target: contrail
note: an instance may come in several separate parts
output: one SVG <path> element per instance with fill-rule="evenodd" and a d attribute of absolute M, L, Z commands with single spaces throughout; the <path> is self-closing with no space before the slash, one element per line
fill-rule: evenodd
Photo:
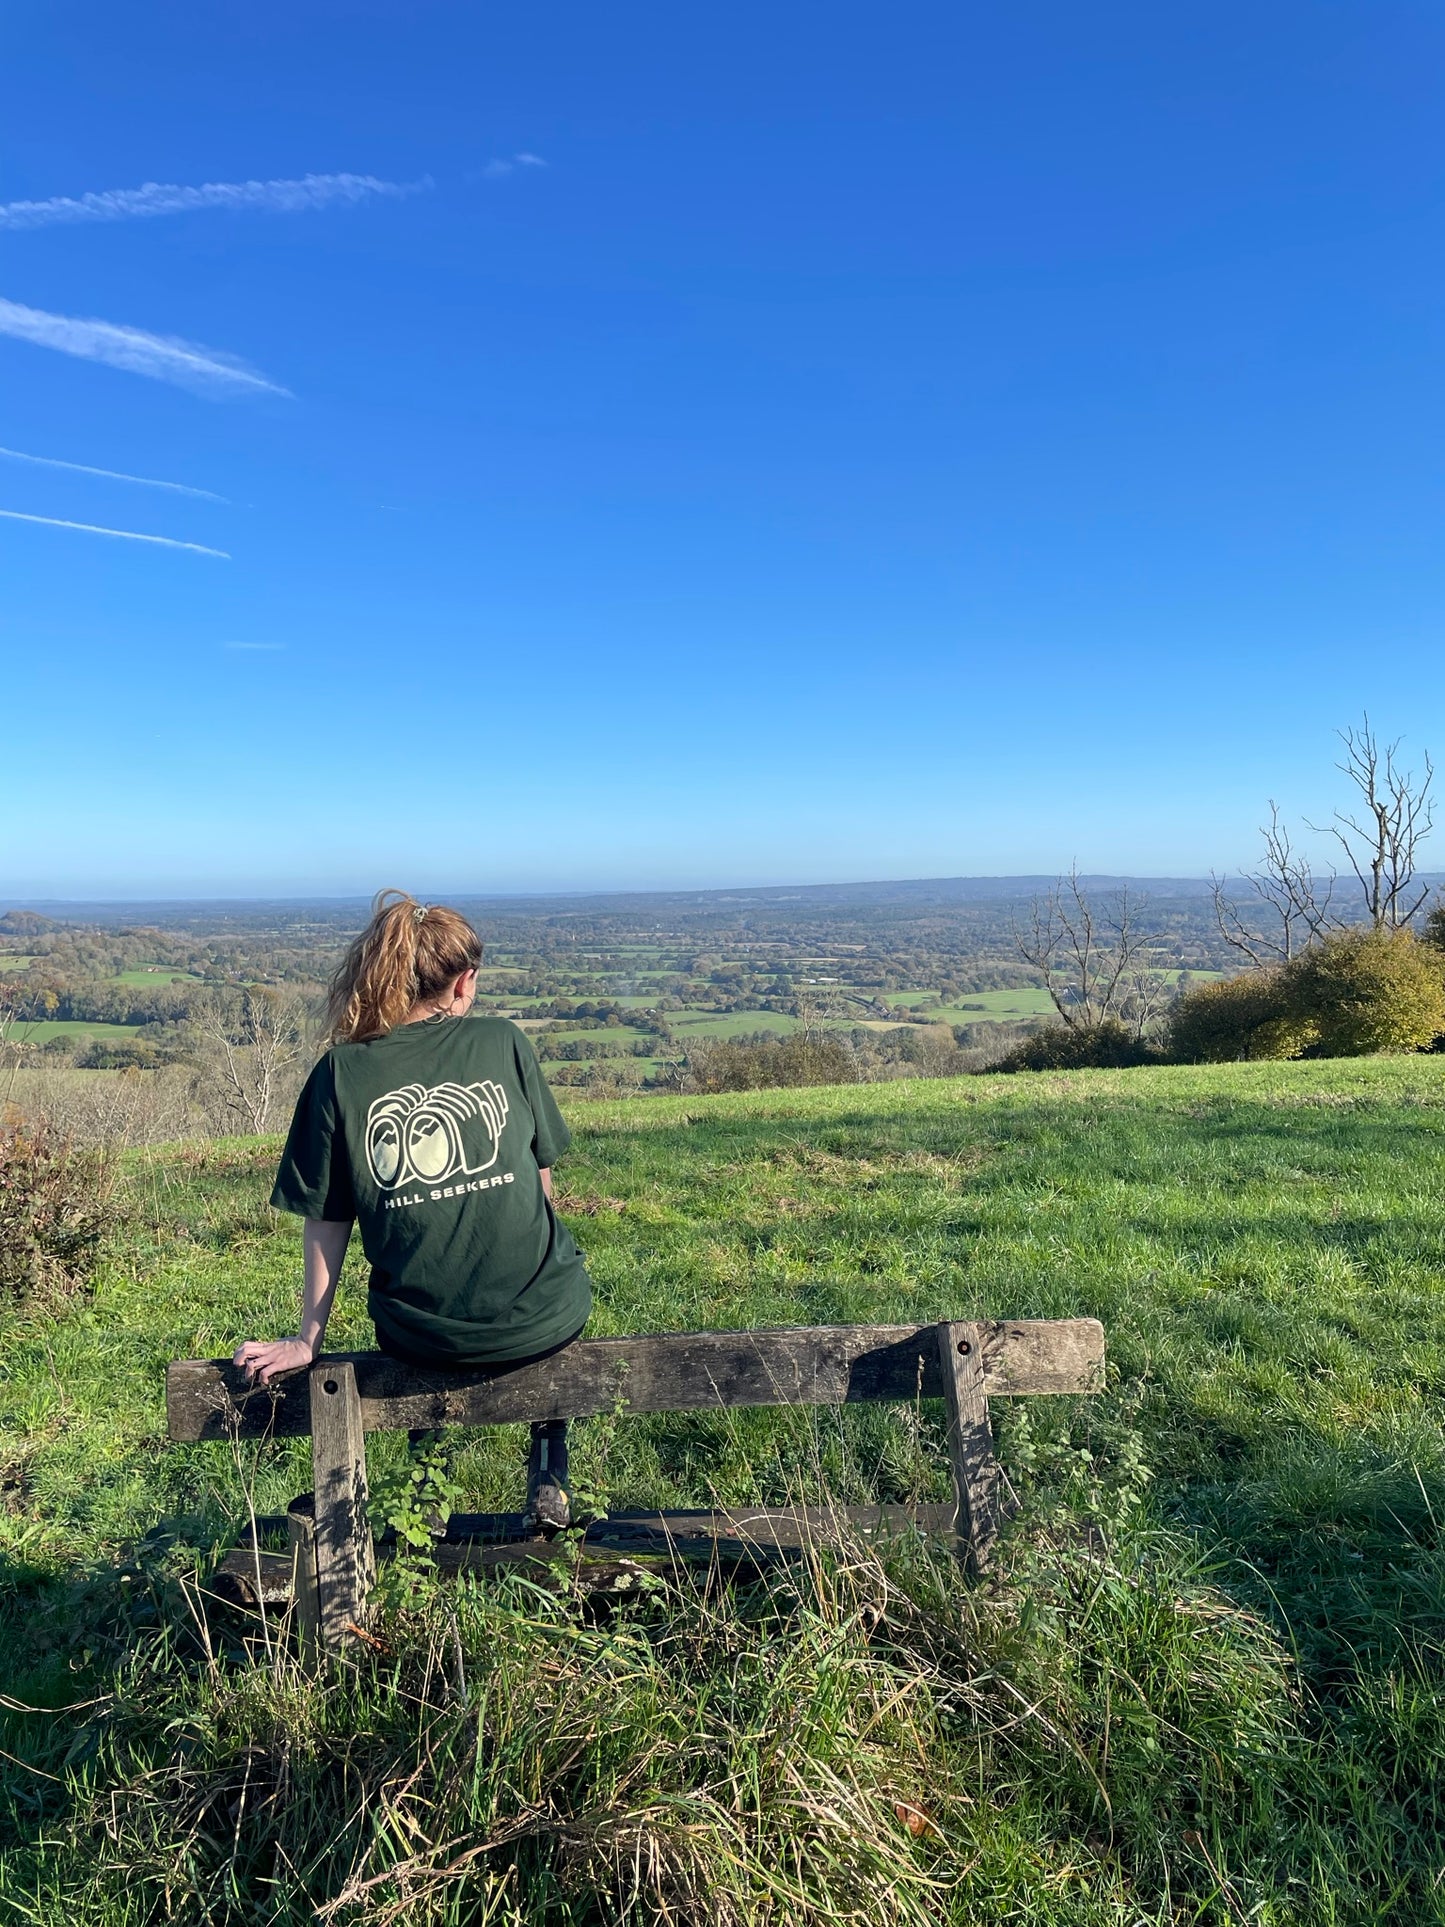
<path fill-rule="evenodd" d="M 43 466 L 175 492 L 219 503 L 226 503 L 228 499 L 205 489 L 154 478 L 144 478 L 129 474 L 55 458 L 49 458 L 0 447 L 0 457 Z"/>
<path fill-rule="evenodd" d="M 116 529 L 5 509 L 0 509 L 0 517 L 24 522 L 123 539 L 188 551 L 227 560 L 232 559 L 228 552 L 198 544 L 150 534 Z"/>
<path fill-rule="evenodd" d="M 298 179 L 213 183 L 194 186 L 148 182 L 139 187 L 0 204 L 0 228 L 29 229 L 61 223 L 104 222 L 160 216 L 204 209 L 259 209 L 284 212 L 313 210 L 337 203 L 354 204 L 374 197 L 401 198 L 431 187 L 430 177 L 411 183 L 393 183 L 366 174 L 309 174 Z"/>
<path fill-rule="evenodd" d="M 164 337 L 105 321 L 52 314 L 0 298 L 0 333 L 82 358 L 90 359 L 205 392 L 261 392 L 287 396 L 290 392 L 231 357 L 176 337 Z"/>

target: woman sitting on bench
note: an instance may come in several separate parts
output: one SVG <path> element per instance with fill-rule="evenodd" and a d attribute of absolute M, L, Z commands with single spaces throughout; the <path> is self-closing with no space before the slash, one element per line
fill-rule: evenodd
<path fill-rule="evenodd" d="M 475 998 L 482 941 L 459 913 L 390 890 L 377 896 L 369 925 L 352 944 L 331 986 L 327 1017 L 331 1047 L 312 1070 L 296 1107 L 270 1203 L 304 1217 L 304 1292 L 300 1331 L 293 1337 L 239 1345 L 234 1362 L 257 1384 L 311 1365 L 319 1354 L 353 1224 L 358 1222 L 370 1272 L 368 1304 L 381 1350 L 407 1363 L 432 1368 L 522 1365 L 548 1357 L 580 1336 L 591 1309 L 591 1291 L 581 1254 L 552 1210 L 551 1168 L 571 1139 L 525 1035 L 506 1019 L 465 1019 Z M 567 1525 L 564 1423 L 533 1427 L 528 1513 L 543 1528 Z"/>

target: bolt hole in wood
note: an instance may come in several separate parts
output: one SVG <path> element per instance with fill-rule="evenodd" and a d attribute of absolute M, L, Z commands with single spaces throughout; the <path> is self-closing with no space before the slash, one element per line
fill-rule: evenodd
<path fill-rule="evenodd" d="M 324 1382 L 323 1389 L 327 1395 L 335 1396 L 338 1390 L 338 1383 L 334 1380 L 329 1379 Z"/>
<path fill-rule="evenodd" d="M 971 1344 L 967 1341 L 960 1341 L 957 1348 L 960 1355 L 967 1356 L 971 1353 Z"/>

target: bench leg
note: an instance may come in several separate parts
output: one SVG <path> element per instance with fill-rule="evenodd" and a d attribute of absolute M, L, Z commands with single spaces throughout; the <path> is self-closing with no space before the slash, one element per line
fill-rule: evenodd
<path fill-rule="evenodd" d="M 314 1498 L 309 1492 L 292 1501 L 287 1514 L 288 1538 L 293 1570 L 293 1598 L 300 1655 L 306 1663 L 314 1662 L 318 1652 L 320 1627 L 316 1567 Z"/>
<path fill-rule="evenodd" d="M 318 1633 L 322 1649 L 337 1650 L 349 1640 L 349 1627 L 366 1625 L 369 1597 L 375 1581 L 375 1555 L 368 1514 L 364 1431 L 354 1368 L 350 1363 L 322 1361 L 311 1368 L 310 1385 L 315 1515 L 314 1535 Z"/>
<path fill-rule="evenodd" d="M 956 1497 L 956 1541 L 960 1560 L 974 1576 L 986 1571 L 998 1529 L 999 1475 L 984 1389 L 983 1328 L 972 1322 L 942 1323 L 937 1326 L 940 1365 L 948 1420 L 948 1443 Z"/>

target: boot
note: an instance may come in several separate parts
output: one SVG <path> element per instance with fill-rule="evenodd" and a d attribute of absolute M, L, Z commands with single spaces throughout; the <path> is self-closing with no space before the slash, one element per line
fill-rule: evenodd
<path fill-rule="evenodd" d="M 523 1527 L 534 1536 L 550 1538 L 570 1525 L 571 1517 L 567 1486 L 568 1472 L 567 1423 L 564 1419 L 532 1424 L 528 1464 L 528 1494 Z"/>

